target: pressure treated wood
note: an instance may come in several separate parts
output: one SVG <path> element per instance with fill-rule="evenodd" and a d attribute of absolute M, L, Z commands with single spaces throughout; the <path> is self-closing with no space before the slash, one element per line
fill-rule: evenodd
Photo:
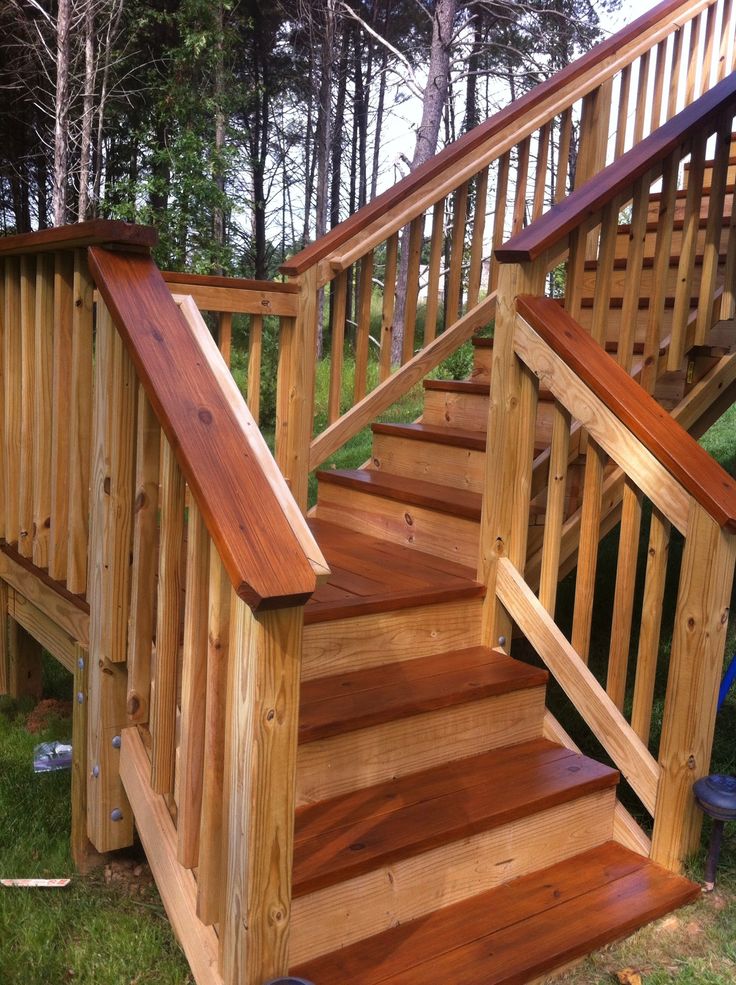
<path fill-rule="evenodd" d="M 314 961 L 292 968 L 292 973 L 326 985 L 342 985 L 347 981 L 360 985 L 422 985 L 431 980 L 461 981 L 470 985 L 515 985 L 560 967 L 598 947 L 622 937 L 652 919 L 697 898 L 699 886 L 666 873 L 634 853 L 609 842 L 587 852 L 450 907 L 444 908 Z"/>
<path fill-rule="evenodd" d="M 147 256 L 90 249 L 90 268 L 123 336 L 140 379 L 181 466 L 237 591 L 253 605 L 282 605 L 306 601 L 315 586 L 315 575 L 288 523 L 284 523 L 283 510 L 261 469 L 247 466 L 254 451 L 243 451 L 250 443 L 224 393 L 155 266 Z M 187 389 L 183 392 L 173 367 L 187 365 Z M 280 559 L 278 566 L 269 562 L 274 556 Z"/>
<path fill-rule="evenodd" d="M 57 580 L 66 579 L 68 558 L 69 510 L 70 506 L 69 495 L 70 421 L 68 405 L 72 374 L 72 348 L 74 301 L 74 253 L 57 253 L 55 257 L 54 288 L 51 463 L 51 522 L 48 565 L 50 575 Z"/>

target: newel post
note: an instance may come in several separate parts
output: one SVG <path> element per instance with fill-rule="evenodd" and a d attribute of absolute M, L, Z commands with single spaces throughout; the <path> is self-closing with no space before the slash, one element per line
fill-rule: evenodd
<path fill-rule="evenodd" d="M 225 749 L 224 798 L 227 814 L 225 917 L 221 926 L 222 970 L 225 985 L 256 985 L 287 974 L 290 915 L 301 642 L 303 623 L 303 607 L 254 612 L 240 599 L 233 595 L 230 641 L 231 654 Z"/>
<path fill-rule="evenodd" d="M 523 294 L 539 295 L 543 292 L 546 269 L 541 261 L 520 264 L 510 263 L 500 265 L 497 293 L 485 475 L 482 513 L 478 579 L 487 585 L 481 640 L 485 645 L 504 647 L 511 639 L 511 621 L 495 595 L 497 560 L 506 556 L 523 572 L 526 558 L 538 386 L 537 378 L 520 362 L 513 349 L 513 338 L 516 319 L 516 296 Z"/>
<path fill-rule="evenodd" d="M 679 871 L 685 858 L 698 848 L 703 813 L 696 806 L 692 791 L 693 783 L 709 772 L 718 694 L 728 626 L 729 604 L 736 558 L 736 536 L 722 529 L 701 506 L 693 502 L 690 507 L 686 540 L 681 569 L 659 758 L 662 771 L 657 796 L 651 858 L 673 871 Z"/>
<path fill-rule="evenodd" d="M 293 281 L 299 285 L 298 312 L 296 318 L 283 318 L 279 346 L 276 412 L 275 457 L 280 469 L 290 485 L 291 493 L 304 513 L 307 505 L 310 444 L 313 430 L 315 366 L 316 360 L 318 307 L 317 267 L 311 267 Z"/>

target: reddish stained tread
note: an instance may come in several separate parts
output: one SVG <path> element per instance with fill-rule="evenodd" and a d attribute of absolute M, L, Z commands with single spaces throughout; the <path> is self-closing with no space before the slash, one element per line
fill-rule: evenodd
<path fill-rule="evenodd" d="M 482 495 L 478 493 L 407 477 L 399 476 L 377 470 L 331 470 L 319 470 L 317 475 L 320 482 L 335 484 L 416 506 L 422 506 L 452 515 L 463 517 L 480 522 Z"/>
<path fill-rule="evenodd" d="M 699 886 L 669 873 L 613 841 L 550 867 L 517 879 L 488 892 L 443 909 L 292 969 L 291 973 L 325 985 L 424 985 L 428 982 L 461 982 L 465 985 L 519 985 L 562 966 L 691 901 L 699 896 Z"/>
<path fill-rule="evenodd" d="M 301 687 L 299 742 L 305 743 L 394 720 L 531 687 L 545 686 L 548 675 L 545 671 L 512 659 L 501 652 L 484 647 L 474 647 L 304 682 Z"/>
<path fill-rule="evenodd" d="M 450 446 L 470 450 L 485 452 L 486 446 L 486 436 L 485 432 L 421 423 L 373 423 L 371 427 L 373 433 Z"/>
<path fill-rule="evenodd" d="M 616 785 L 618 772 L 562 747 L 540 739 L 439 766 L 299 809 L 296 816 L 293 895 L 300 896 L 437 847 Z"/>

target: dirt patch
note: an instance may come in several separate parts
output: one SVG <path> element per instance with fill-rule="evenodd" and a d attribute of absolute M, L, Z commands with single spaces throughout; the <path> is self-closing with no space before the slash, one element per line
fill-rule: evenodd
<path fill-rule="evenodd" d="M 64 719 L 71 718 L 73 706 L 71 701 L 67 701 L 49 698 L 41 700 L 29 714 L 26 720 L 25 727 L 29 733 L 34 734 L 41 732 L 46 728 L 51 720 L 60 718 Z"/>
<path fill-rule="evenodd" d="M 131 897 L 147 897 L 153 889 L 154 883 L 150 868 L 146 863 L 134 858 L 119 858 L 106 864 L 103 871 L 104 882 L 108 885 L 113 886 L 121 892 Z"/>

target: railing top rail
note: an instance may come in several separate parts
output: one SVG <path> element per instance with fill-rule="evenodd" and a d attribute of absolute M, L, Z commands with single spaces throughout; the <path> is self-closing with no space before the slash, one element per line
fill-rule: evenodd
<path fill-rule="evenodd" d="M 665 0 L 656 6 L 533 89 L 458 139 L 326 234 L 283 263 L 279 271 L 290 276 L 296 276 L 318 263 L 368 225 L 400 204 L 410 195 L 451 169 L 469 154 L 517 121 L 521 121 L 561 89 L 615 58 L 634 40 L 664 24 L 672 31 L 679 26 L 677 16 L 680 11 L 686 14 L 712 6 L 717 0 L 685 0 Z"/>
<path fill-rule="evenodd" d="M 158 244 L 158 233 L 154 227 L 138 225 L 119 220 L 91 220 L 91 221 L 5 237 L 0 237 L 0 256 L 7 256 L 77 249 L 95 245 L 121 245 L 131 248 L 139 248 L 150 249 Z"/>
<path fill-rule="evenodd" d="M 517 312 L 570 367 L 587 386 L 678 481 L 681 485 L 713 518 L 721 526 L 736 532 L 736 484 L 720 465 L 645 391 L 596 343 L 558 303 L 551 299 L 519 295 L 517 299 Z"/>
<path fill-rule="evenodd" d="M 633 148 L 496 250 L 495 255 L 500 262 L 525 262 L 533 260 L 563 243 L 571 232 L 599 213 L 601 209 L 633 186 L 637 180 L 651 171 L 680 146 L 686 154 L 689 142 L 696 133 L 717 125 L 720 118 L 727 110 L 736 110 L 736 73 L 732 73 Z"/>
<path fill-rule="evenodd" d="M 212 275 L 202 275 L 173 271 L 161 271 L 164 281 L 168 283 L 183 284 L 212 288 L 225 288 L 237 290 L 288 294 L 293 295 L 299 293 L 299 288 L 297 284 L 276 281 L 258 280 Z"/>
<path fill-rule="evenodd" d="M 250 417 L 246 428 L 242 426 L 243 407 L 235 408 L 151 258 L 141 253 L 114 251 L 95 246 L 89 249 L 90 270 L 124 340 L 144 388 L 179 463 L 237 594 L 254 608 L 275 608 L 304 604 L 316 587 L 316 572 L 287 513 L 288 504 L 283 503 L 283 489 L 277 490 L 275 478 L 264 471 L 257 427 Z M 312 538 L 301 515 L 307 538 Z"/>

